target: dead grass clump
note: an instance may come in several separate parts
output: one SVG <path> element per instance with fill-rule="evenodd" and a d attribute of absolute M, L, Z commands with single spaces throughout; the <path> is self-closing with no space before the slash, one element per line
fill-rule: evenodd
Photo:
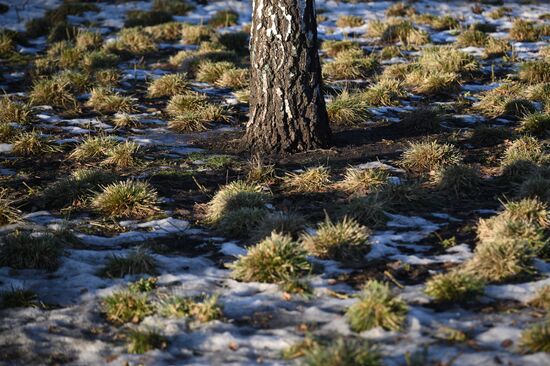
<path fill-rule="evenodd" d="M 63 208 L 69 206 L 81 206 L 86 204 L 92 194 L 101 187 L 112 183 L 116 180 L 116 176 L 112 173 L 97 169 L 80 169 L 75 171 L 68 177 L 60 179 L 46 187 L 43 191 L 40 198 L 43 206 L 54 209 Z"/>
<path fill-rule="evenodd" d="M 231 69 L 225 71 L 221 76 L 215 83 L 216 86 L 224 88 L 239 89 L 245 88 L 249 86 L 249 69 L 241 69 L 235 68 Z"/>
<path fill-rule="evenodd" d="M 363 225 L 366 225 L 370 227 L 377 227 L 382 225 L 388 221 L 388 217 L 385 213 L 388 209 L 390 205 L 384 196 L 376 192 L 366 195 L 368 196 L 354 198 L 339 208 L 337 212 L 340 218 L 348 217 L 352 218 Z"/>
<path fill-rule="evenodd" d="M 223 306 L 219 301 L 219 297 L 215 295 L 210 296 L 203 295 L 195 297 L 189 297 L 171 296 L 161 299 L 160 308 L 160 314 L 167 317 L 180 318 L 193 318 L 201 323 L 205 323 L 219 319 L 223 316 Z"/>
<path fill-rule="evenodd" d="M 528 198 L 537 199 L 550 205 L 550 190 L 547 188 L 550 187 L 550 178 L 535 174 L 522 182 L 518 188 L 518 193 L 517 195 L 519 199 Z"/>
<path fill-rule="evenodd" d="M 155 41 L 160 42 L 175 42 L 181 39 L 182 30 L 184 26 L 182 23 L 176 22 L 169 22 L 153 26 L 145 27 L 143 31 L 152 36 Z"/>
<path fill-rule="evenodd" d="M 133 115 L 126 113 L 118 113 L 114 115 L 113 120 L 112 120 L 116 128 L 137 128 L 141 127 L 141 124 L 139 118 Z"/>
<path fill-rule="evenodd" d="M 493 58 L 500 57 L 507 55 L 511 50 L 512 52 L 512 47 L 509 41 L 505 39 L 499 39 L 494 37 L 488 36 L 484 51 L 484 56 L 489 59 Z"/>
<path fill-rule="evenodd" d="M 116 145 L 116 141 L 110 136 L 92 136 L 90 135 L 83 140 L 71 153 L 68 157 L 77 161 L 85 161 L 92 160 L 105 157 L 108 151 Z"/>
<path fill-rule="evenodd" d="M 297 352 L 304 355 L 303 364 L 309 366 L 337 365 L 342 366 L 352 366 L 356 365 L 367 366 L 381 366 L 382 364 L 380 353 L 367 341 L 360 339 L 350 339 L 340 338 L 327 344 L 319 344 L 315 342 L 311 345 L 307 344 L 301 346 L 305 349 Z"/>
<path fill-rule="evenodd" d="M 266 208 L 248 207 L 242 207 L 225 213 L 219 222 L 217 223 L 216 228 L 222 235 L 234 238 L 240 238 L 249 237 L 251 230 L 262 222 L 267 213 Z"/>
<path fill-rule="evenodd" d="M 153 314 L 154 309 L 148 300 L 146 294 L 132 292 L 127 290 L 121 290 L 103 298 L 101 303 L 103 311 L 108 321 L 114 324 L 119 325 L 130 323 L 139 323 L 146 317 Z"/>
<path fill-rule="evenodd" d="M 200 64 L 197 71 L 196 76 L 197 80 L 201 82 L 214 83 L 220 79 L 224 73 L 230 70 L 235 69 L 235 65 L 233 63 L 224 61 L 219 62 L 215 62 L 205 61 Z"/>
<path fill-rule="evenodd" d="M 190 11 L 195 8 L 193 4 L 191 4 L 186 0 L 154 0 L 152 4 L 151 9 L 155 11 L 162 11 L 171 14 L 180 16 L 185 15 Z"/>
<path fill-rule="evenodd" d="M 87 82 L 84 76 L 80 79 L 76 79 L 77 74 L 65 73 L 60 73 L 49 79 L 46 78 L 40 79 L 34 83 L 31 91 L 29 95 L 32 105 L 49 105 L 61 108 L 75 108 L 78 104 L 76 98 L 76 94 L 82 92 L 87 83 Z"/>
<path fill-rule="evenodd" d="M 438 47 L 432 47 L 424 49 L 417 63 L 424 69 L 445 72 L 465 74 L 475 72 L 479 70 L 480 66 L 473 56 L 448 46 L 442 46 Z"/>
<path fill-rule="evenodd" d="M 520 341 L 522 349 L 526 350 L 530 352 L 541 352 L 546 353 L 550 352 L 550 321 L 546 319 L 539 323 L 523 331 L 521 335 L 521 341 Z"/>
<path fill-rule="evenodd" d="M 450 94 L 459 90 L 460 84 L 460 78 L 458 74 L 454 72 L 436 71 L 427 71 L 427 69 L 415 69 L 405 78 L 405 84 L 411 88 L 416 93 L 428 95 Z"/>

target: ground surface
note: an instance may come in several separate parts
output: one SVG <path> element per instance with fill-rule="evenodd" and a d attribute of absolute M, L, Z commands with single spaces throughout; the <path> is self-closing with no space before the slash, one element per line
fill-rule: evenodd
<path fill-rule="evenodd" d="M 79 242 L 65 249 L 59 268 L 52 272 L 0 267 L 0 290 L 23 288 L 35 291 L 44 306 L 0 310 L 0 365 L 64 364 L 85 365 L 123 365 L 292 364 L 298 361 L 282 359 L 281 352 L 310 334 L 317 336 L 352 335 L 343 313 L 356 300 L 353 296 L 367 279 L 378 279 L 400 284 L 398 292 L 409 306 L 405 327 L 399 333 L 376 328 L 359 334 L 377 345 L 387 365 L 406 365 L 406 355 L 427 352 L 420 364 L 459 365 L 549 365 L 550 357 L 547 353 L 525 353 L 518 347 L 521 331 L 540 320 L 541 312 L 527 304 L 538 288 L 550 283 L 550 264 L 536 259 L 536 275 L 508 282 L 488 284 L 482 297 L 466 304 L 435 305 L 423 291 L 427 279 L 433 274 L 456 266 L 472 257 L 476 243 L 475 228 L 479 218 L 493 216 L 501 206 L 498 199 L 513 196 L 514 188 L 496 178 L 503 145 L 476 148 L 461 136 L 488 119 L 474 112 L 449 109 L 445 115 L 445 129 L 431 137 L 455 139 L 465 155 L 465 162 L 480 166 L 485 182 L 480 191 L 459 199 L 428 190 L 425 200 L 386 214 L 389 220 L 370 235 L 371 250 L 361 264 L 348 265 L 334 261 L 310 259 L 324 267 L 309 277 L 315 293 L 311 298 L 283 293 L 276 284 L 248 283 L 235 281 L 226 265 L 245 253 L 250 241 L 225 238 L 201 221 L 201 208 L 224 183 L 246 176 L 248 156 L 239 145 L 248 105 L 237 102 L 231 90 L 193 81 L 193 88 L 232 108 L 232 123 L 212 125 L 206 132 L 178 133 L 167 128 L 167 118 L 162 112 L 166 101 L 145 97 L 146 81 L 176 71 L 165 61 L 179 50 L 195 48 L 177 43 L 162 43 L 159 54 L 133 58 L 116 66 L 122 71 L 121 92 L 136 98 L 140 128 L 114 129 L 109 115 L 101 115 L 86 107 L 74 116 L 48 106 L 35 107 L 35 128 L 56 142 L 60 151 L 33 157 L 16 156 L 10 143 L 0 143 L 0 181 L 21 211 L 24 220 L 0 227 L 2 235 L 18 229 L 39 232 L 68 226 Z M 482 61 L 482 76 L 461 85 L 460 91 L 451 96 L 425 98 L 412 93 L 395 106 L 369 108 L 369 120 L 353 127 L 334 126 L 334 147 L 277 160 L 277 174 L 323 163 L 331 168 L 334 181 L 341 177 L 344 168 L 378 161 L 390 168 L 395 180 L 406 179 L 398 160 L 410 141 L 422 140 L 426 134 L 399 125 L 403 112 L 414 110 L 421 102 L 436 106 L 451 103 L 462 97 L 471 102 L 479 92 L 495 88 L 506 75 L 515 73 L 520 61 L 540 58 L 538 51 L 547 44 L 547 38 L 537 42 L 514 42 L 516 60 L 500 67 L 499 60 Z M 162 213 L 146 220 L 112 220 L 84 206 L 71 210 L 52 209 L 39 203 L 41 190 L 81 166 L 66 157 L 76 144 L 87 134 L 110 134 L 122 140 L 136 141 L 141 147 L 141 164 L 116 172 L 122 176 L 146 180 L 160 193 Z M 168 348 L 139 355 L 128 354 L 122 334 L 128 329 L 139 325 L 114 326 L 105 320 L 101 305 L 102 298 L 123 288 L 143 275 L 109 278 L 99 274 L 111 255 L 125 255 L 138 245 L 149 248 L 157 262 L 158 289 L 183 296 L 218 293 L 224 317 L 204 324 L 154 315 L 146 317 L 139 326 L 159 329 L 169 342 Z M 320 0 L 316 3 L 327 19 L 319 24 L 320 38 L 338 40 L 354 37 L 369 50 L 376 49 L 370 39 L 361 37 L 371 20 L 382 19 L 391 1 L 353 4 Z M 540 21 L 538 16 L 550 13 L 550 6 L 507 4 L 512 10 L 507 17 L 491 20 L 487 15 L 496 6 L 482 5 L 482 14 L 472 12 L 472 3 L 419 0 L 413 4 L 419 13 L 460 15 L 464 26 L 477 22 L 489 22 L 497 27 L 492 36 L 506 38 L 514 16 Z M 344 199 L 341 192 L 329 191 L 312 194 L 288 194 L 275 183 L 273 209 L 293 210 L 305 215 L 311 228 Z M 69 17 L 71 24 L 89 22 L 107 38 L 116 36 L 128 9 L 149 9 L 149 2 L 126 2 L 114 5 L 99 2 L 100 11 Z M 250 22 L 251 6 L 248 1 L 212 1 L 175 20 L 197 24 L 204 22 L 217 10 L 230 8 L 240 13 L 239 24 L 221 31 L 234 32 Z M 24 23 L 60 2 L 28 1 L 0 15 L 0 26 L 22 32 Z M 2 62 L 0 85 L 7 93 L 25 97 L 30 85 L 27 64 Z M 17 46 L 20 54 L 33 56 L 45 52 L 46 38 L 38 38 Z M 352 29 L 335 26 L 336 19 L 343 14 L 361 15 L 368 23 Z M 435 44 L 453 43 L 456 34 L 426 28 Z M 469 336 L 466 342 L 447 341 L 440 331 L 446 327 L 460 330 Z M 499 118 L 490 123 L 514 128 L 515 119 Z M 455 237 L 457 244 L 445 250 L 440 244 L 440 240 Z M 382 62 L 386 65 L 403 62 L 400 56 Z M 464 50 L 479 57 L 480 48 L 470 47 Z M 496 63 L 497 75 L 491 81 L 492 63 Z M 338 88 L 349 81 L 333 83 Z M 89 94 L 78 96 L 85 102 Z"/>

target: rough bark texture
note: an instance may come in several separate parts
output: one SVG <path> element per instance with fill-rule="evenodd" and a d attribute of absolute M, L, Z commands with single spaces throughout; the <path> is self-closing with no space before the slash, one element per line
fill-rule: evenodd
<path fill-rule="evenodd" d="M 251 74 L 250 119 L 247 126 L 245 141 L 252 151 L 273 154 L 298 152 L 327 146 L 330 138 L 330 131 L 326 109 L 321 87 L 321 68 L 318 54 L 317 29 L 315 10 L 315 0 L 254 0 L 251 46 Z"/>

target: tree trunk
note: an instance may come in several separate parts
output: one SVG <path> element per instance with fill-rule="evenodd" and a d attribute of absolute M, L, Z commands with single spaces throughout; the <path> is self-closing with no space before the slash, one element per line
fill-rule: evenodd
<path fill-rule="evenodd" d="M 252 151 L 270 154 L 293 153 L 327 146 L 331 135 L 321 84 L 322 82 L 317 40 L 317 28 L 315 10 L 315 0 L 254 0 L 251 47 L 250 119 L 247 126 L 245 141 Z"/>

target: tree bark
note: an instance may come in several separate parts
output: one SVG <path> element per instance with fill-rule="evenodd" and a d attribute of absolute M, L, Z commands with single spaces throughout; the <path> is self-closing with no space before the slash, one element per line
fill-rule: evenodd
<path fill-rule="evenodd" d="M 252 151 L 270 154 L 293 153 L 328 146 L 331 134 L 322 89 L 321 69 L 318 52 L 317 29 L 315 10 L 315 0 L 253 0 L 251 51 L 250 116 L 244 141 Z"/>

